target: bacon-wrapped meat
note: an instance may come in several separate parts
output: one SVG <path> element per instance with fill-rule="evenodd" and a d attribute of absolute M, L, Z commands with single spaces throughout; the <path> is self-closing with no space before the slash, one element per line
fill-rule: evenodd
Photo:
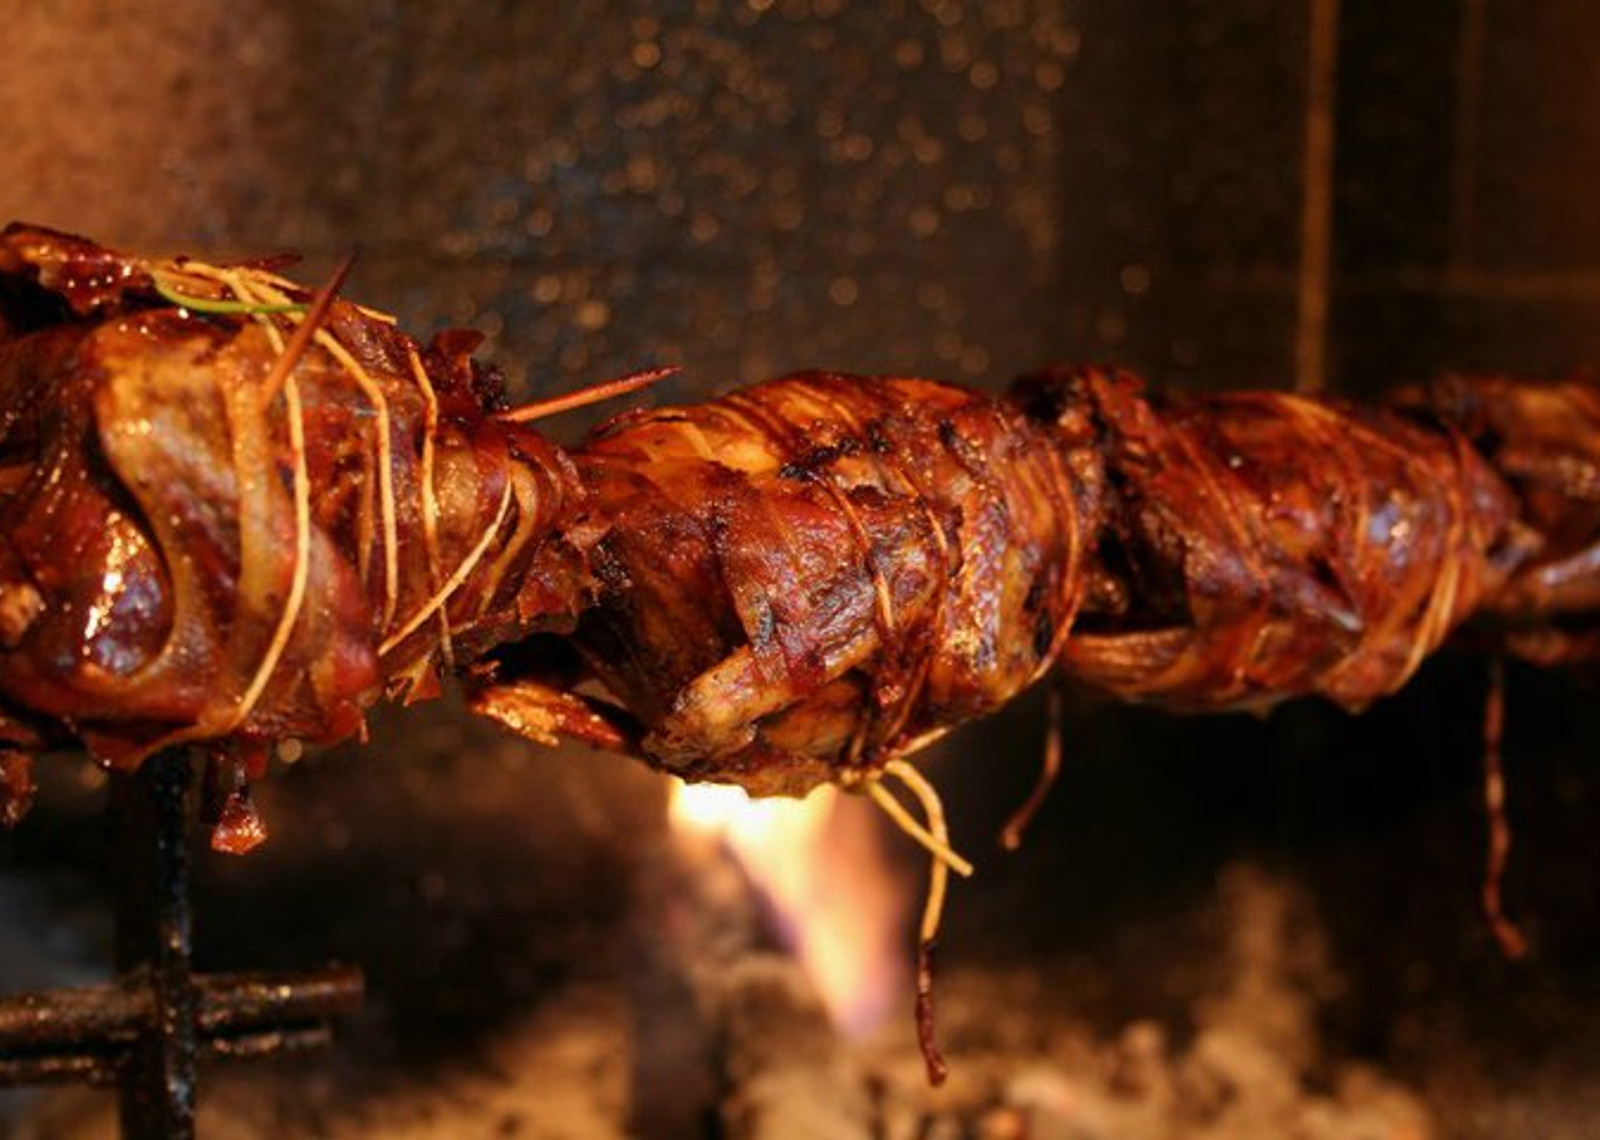
<path fill-rule="evenodd" d="M 1277 393 L 1231 394 L 1153 405 L 1129 377 L 1091 369 L 1042 374 L 999 400 L 934 381 L 812 373 L 769 382 L 700 406 L 624 415 L 597 433 L 572 461 L 499 411 L 493 378 L 470 362 L 471 335 L 445 335 L 423 350 L 381 315 L 295 286 L 262 267 L 132 259 L 69 236 L 14 225 L 0 239 L 0 739 L 22 755 L 67 735 L 123 765 L 166 743 L 343 737 L 382 691 L 426 694 L 437 667 L 538 630 L 568 628 L 578 671 L 479 678 L 479 708 L 540 739 L 565 731 L 633 751 L 674 772 L 786 793 L 857 775 L 1006 700 L 1060 659 L 1066 674 L 1114 696 L 1195 708 L 1254 706 L 1313 692 L 1356 708 L 1394 689 L 1475 609 L 1510 627 L 1514 650 L 1549 657 L 1549 613 L 1587 613 L 1595 600 L 1600 401 L 1593 385 L 1454 381 L 1375 410 Z M 574 692 L 585 676 L 609 689 L 610 705 Z"/>
<path fill-rule="evenodd" d="M 961 388 L 928 381 L 808 373 L 760 384 L 705 404 L 622 415 L 598 431 L 575 456 L 606 531 L 591 553 L 598 594 L 571 640 L 592 672 L 641 725 L 640 749 L 653 763 L 687 778 L 738 782 L 757 794 L 800 794 L 820 783 L 858 778 L 953 726 L 1001 705 L 1047 669 L 1072 625 L 1099 516 L 1098 468 L 1094 452 L 1076 449 L 1066 429 L 1050 435 L 1010 405 Z M 480 709 L 509 721 L 527 720 L 530 701 L 561 693 L 510 685 L 479 698 Z"/>
<path fill-rule="evenodd" d="M 1026 379 L 1001 400 L 924 380 L 808 373 L 758 385 L 703 405 L 621 415 L 575 454 L 605 534 L 592 553 L 599 595 L 570 642 L 622 710 L 572 698 L 574 679 L 511 682 L 479 696 L 478 708 L 535 735 L 565 726 L 689 778 L 735 781 L 754 793 L 801 793 L 820 782 L 851 779 L 1008 699 L 1058 660 L 1064 676 L 1110 696 L 1188 709 L 1255 707 L 1317 694 L 1355 710 L 1398 689 L 1455 628 L 1481 607 L 1509 605 L 1541 540 L 1518 516 L 1523 502 L 1471 440 L 1433 409 L 1356 408 L 1338 401 L 1259 391 L 1152 404 L 1132 376 L 1102 369 L 1060 369 Z M 1536 521 L 1547 530 L 1573 514 L 1554 506 Z"/>
<path fill-rule="evenodd" d="M 130 767 L 154 749 L 181 741 L 230 745 L 250 752 L 281 738 L 333 741 L 360 729 L 364 711 L 382 694 L 426 695 L 437 665 L 544 626 L 570 624 L 585 586 L 585 559 L 570 530 L 581 493 L 569 461 L 530 429 L 497 417 L 497 379 L 471 363 L 472 334 L 445 334 L 423 349 L 385 317 L 322 292 L 318 297 L 262 268 L 129 258 L 68 235 L 14 225 L 0 236 L 0 705 L 7 714 L 0 738 L 26 751 L 49 739 L 76 738 L 104 762 Z"/>
<path fill-rule="evenodd" d="M 1049 371 L 1021 382 L 1013 395 L 1043 413 L 1064 407 L 1075 420 L 1087 409 L 1102 431 L 1100 446 L 1109 499 L 1093 560 L 1097 588 L 1062 654 L 1065 675 L 1116 699 L 1153 702 L 1180 709 L 1261 708 L 1294 697 L 1319 694 L 1355 711 L 1396 690 L 1463 620 L 1504 591 L 1513 570 L 1531 553 L 1511 490 L 1462 433 L 1441 423 L 1382 407 L 1358 408 L 1336 400 L 1273 392 L 1230 393 L 1152 404 L 1129 375 L 1098 369 Z"/>

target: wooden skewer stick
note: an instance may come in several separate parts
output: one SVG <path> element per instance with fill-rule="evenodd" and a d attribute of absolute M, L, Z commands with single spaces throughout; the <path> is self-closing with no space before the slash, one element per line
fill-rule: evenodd
<path fill-rule="evenodd" d="M 681 371 L 678 366 L 667 366 L 630 373 L 622 377 L 592 385 L 569 393 L 533 402 L 498 414 L 496 418 L 509 422 L 528 423 L 631 393 L 651 386 Z"/>

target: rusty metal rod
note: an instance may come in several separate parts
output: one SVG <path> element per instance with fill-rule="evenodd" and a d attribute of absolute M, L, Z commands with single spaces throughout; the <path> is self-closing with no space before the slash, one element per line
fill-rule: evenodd
<path fill-rule="evenodd" d="M 200 976 L 199 983 L 199 1022 L 202 1033 L 210 1041 L 236 1036 L 239 1030 L 255 1030 L 264 1027 L 298 1028 L 307 1023 L 358 1012 L 364 999 L 364 978 L 359 968 L 330 964 L 316 969 L 286 973 L 254 972 Z"/>
<path fill-rule="evenodd" d="M 71 1083 L 86 1083 L 94 1085 L 108 1085 L 116 1080 L 119 1070 L 117 1056 L 86 1052 L 71 1055 L 9 1056 L 0 1060 L 0 1086 L 13 1087 L 17 1086 Z"/>
<path fill-rule="evenodd" d="M 103 985 L 85 988 L 50 990 L 0 998 L 0 1055 L 11 1056 L 23 1051 L 41 1052 L 60 1047 L 132 1039 L 153 1011 L 149 994 L 115 985 Z"/>
<path fill-rule="evenodd" d="M 98 1052 L 95 1043 L 89 1043 L 79 1052 L 53 1053 L 34 1056 L 13 1054 L 0 1060 L 0 1086 L 82 1083 L 108 1087 L 119 1080 L 123 1069 L 122 1051 L 112 1046 Z M 332 1027 L 314 1023 L 303 1028 L 268 1028 L 204 1042 L 199 1060 L 204 1062 L 241 1060 L 321 1049 L 332 1041 Z"/>
<path fill-rule="evenodd" d="M 198 976 L 198 1026 L 208 1043 L 269 1027 L 298 1029 L 325 1019 L 358 1011 L 364 994 L 361 970 L 342 966 L 331 966 L 295 973 L 254 972 Z M 53 990 L 0 998 L 0 1053 L 9 1056 L 131 1043 L 150 1024 L 154 1014 L 154 998 L 148 988 L 119 984 L 83 988 Z"/>
<path fill-rule="evenodd" d="M 152 1017 L 125 1058 L 119 1080 L 121 1129 L 124 1140 L 189 1140 L 193 1135 L 198 1054 L 198 994 L 191 965 L 190 896 L 187 795 L 194 781 L 193 760 L 185 749 L 169 749 L 148 758 L 134 774 L 113 773 L 111 784 L 111 809 L 116 965 L 124 984 L 147 984 L 153 1003 Z"/>

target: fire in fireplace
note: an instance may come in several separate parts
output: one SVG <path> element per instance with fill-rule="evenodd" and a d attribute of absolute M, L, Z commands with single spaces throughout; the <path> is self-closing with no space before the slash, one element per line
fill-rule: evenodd
<path fill-rule="evenodd" d="M 750 798 L 736 786 L 679 784 L 674 784 L 668 817 L 690 846 L 696 836 L 722 840 L 747 875 L 785 949 L 793 954 L 834 1025 L 847 1036 L 862 1036 L 881 1028 L 909 985 L 909 953 L 904 932 L 910 884 L 884 847 L 874 816 L 863 801 L 843 798 L 831 788 L 820 789 L 803 800 Z"/>

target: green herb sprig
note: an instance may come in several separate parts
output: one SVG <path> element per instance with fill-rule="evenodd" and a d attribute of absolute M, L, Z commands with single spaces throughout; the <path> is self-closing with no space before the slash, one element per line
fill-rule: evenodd
<path fill-rule="evenodd" d="M 151 278 L 155 291 L 163 298 L 187 310 L 199 313 L 229 315 L 259 315 L 305 313 L 310 308 L 309 303 L 259 303 L 217 298 L 205 298 L 181 292 L 159 274 L 152 273 Z"/>

